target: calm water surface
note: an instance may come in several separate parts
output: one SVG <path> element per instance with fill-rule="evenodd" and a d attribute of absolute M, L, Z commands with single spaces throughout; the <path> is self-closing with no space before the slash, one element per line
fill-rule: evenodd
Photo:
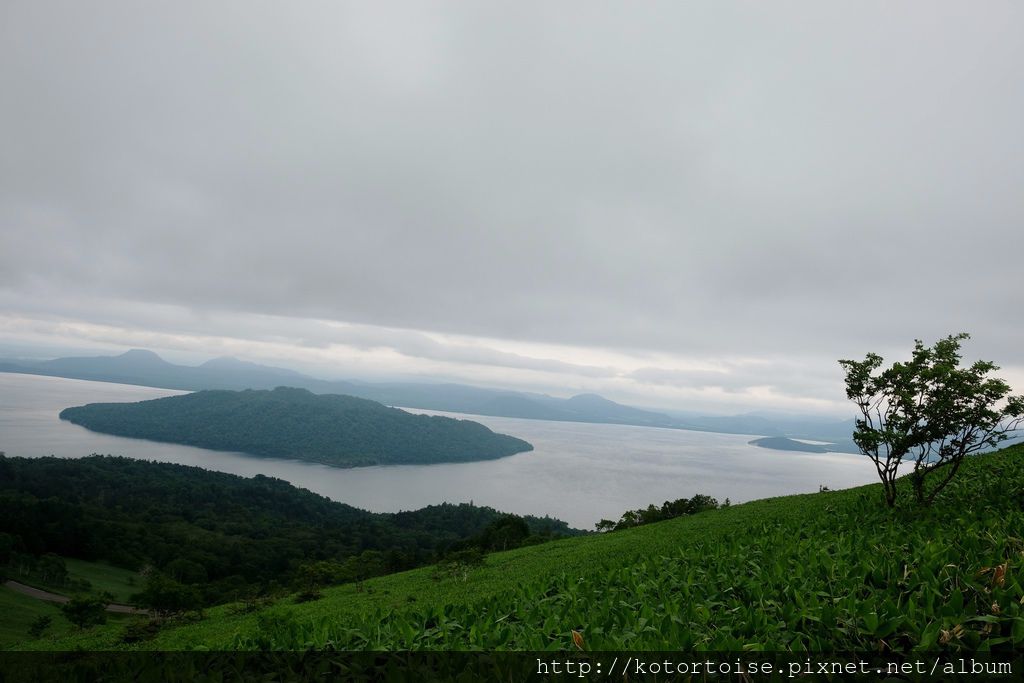
<path fill-rule="evenodd" d="M 264 458 L 99 434 L 57 419 L 62 408 L 92 402 L 136 401 L 183 393 L 162 389 L 0 372 L 0 449 L 9 455 L 77 457 L 99 453 L 190 465 L 247 476 L 259 473 L 283 479 L 338 501 L 380 513 L 412 509 L 442 502 L 473 502 L 518 514 L 553 515 L 581 528 L 589 528 L 601 518 L 617 519 L 624 510 L 702 493 L 737 502 L 780 495 L 818 491 L 819 485 L 840 488 L 873 482 L 876 473 L 868 460 L 854 455 L 798 453 L 765 449 L 747 444 L 754 437 L 656 428 L 545 421 L 414 411 L 474 419 L 496 431 L 523 438 L 534 445 L 534 451 L 496 460 L 471 463 L 341 469 L 283 459 Z"/>

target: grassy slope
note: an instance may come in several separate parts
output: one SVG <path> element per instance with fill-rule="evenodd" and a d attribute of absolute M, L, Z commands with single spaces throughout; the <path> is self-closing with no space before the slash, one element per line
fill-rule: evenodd
<path fill-rule="evenodd" d="M 49 631 L 50 635 L 61 635 L 71 630 L 73 626 L 63 616 L 58 606 L 20 594 L 4 586 L 0 586 L 0 614 L 4 615 L 0 621 L 0 648 L 10 647 L 19 642 L 28 639 L 27 631 L 32 623 L 40 616 L 48 616 L 53 620 Z"/>
<path fill-rule="evenodd" d="M 84 636 L 88 637 L 88 631 L 79 631 L 71 622 L 66 619 L 57 604 L 36 599 L 22 594 L 0 585 L 0 649 L 20 649 L 24 641 L 30 640 L 28 629 L 39 616 L 49 616 L 52 621 L 45 634 L 46 639 L 78 638 Z M 108 624 L 104 628 L 120 633 L 132 617 L 115 613 L 107 613 Z"/>
<path fill-rule="evenodd" d="M 88 593 L 109 592 L 117 603 L 131 604 L 131 596 L 142 591 L 144 581 L 137 572 L 100 562 L 92 562 L 71 558 L 64 558 L 69 578 L 73 582 L 80 579 L 90 583 Z M 66 595 L 78 592 L 63 585 L 45 581 L 34 575 L 21 576 L 16 572 L 9 572 L 9 578 L 24 584 L 56 593 Z"/>
<path fill-rule="evenodd" d="M 87 580 L 91 584 L 90 592 L 109 592 L 117 602 L 124 604 L 131 604 L 131 596 L 141 591 L 144 586 L 144 581 L 138 573 L 130 570 L 99 562 L 91 562 L 70 558 L 66 558 L 65 563 L 72 578 L 79 578 Z"/>
<path fill-rule="evenodd" d="M 603 536 L 576 538 L 489 556 L 484 567 L 444 577 L 427 568 L 327 590 L 320 601 L 295 606 L 286 600 L 257 612 L 245 613 L 229 606 L 209 611 L 203 621 L 167 627 L 144 647 L 165 649 L 336 647 L 340 649 L 567 649 L 572 628 L 583 632 L 589 649 L 924 649 L 943 645 L 943 631 L 954 633 L 946 645 L 973 649 L 1024 647 L 1024 446 L 969 461 L 933 509 L 884 509 L 878 486 L 764 500 Z M 118 627 L 109 625 L 69 637 L 36 641 L 33 648 L 120 648 Z M 1007 571 L 1000 581 L 992 568 L 1006 564 Z"/>
<path fill-rule="evenodd" d="M 40 616 L 50 616 L 53 622 L 46 633 L 49 638 L 63 637 L 74 633 L 74 626 L 64 618 L 58 605 L 23 595 L 4 586 L 0 587 L 0 649 L 14 647 L 20 642 L 28 639 L 27 629 Z M 85 579 L 91 583 L 90 593 L 107 591 L 114 595 L 115 600 L 126 603 L 131 595 L 141 590 L 141 579 L 135 572 L 105 564 L 65 558 L 65 562 L 71 579 Z M 67 589 L 40 581 L 33 577 L 24 577 L 13 574 L 8 577 L 23 583 L 61 594 L 68 594 Z M 127 617 L 110 613 L 108 617 L 115 624 L 123 625 Z M 128 582 L 131 577 L 135 585 Z"/>

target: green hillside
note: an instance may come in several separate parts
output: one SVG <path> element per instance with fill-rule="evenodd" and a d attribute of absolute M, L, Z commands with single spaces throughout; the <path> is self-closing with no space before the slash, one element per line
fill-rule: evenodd
<path fill-rule="evenodd" d="M 341 395 L 316 395 L 305 389 L 279 387 L 273 390 L 207 391 L 132 403 L 98 403 L 64 409 L 59 417 L 97 432 L 264 456 L 299 459 L 340 467 L 473 461 L 500 458 L 533 449 L 530 444 L 520 439 L 496 433 L 476 422 L 437 416 L 415 415 L 365 399 Z"/>
<path fill-rule="evenodd" d="M 571 650 L 571 629 L 582 632 L 587 649 L 644 650 L 846 650 L 1021 649 L 1024 642 L 1024 446 L 970 459 L 933 508 L 884 508 L 879 486 L 763 500 L 600 536 L 579 537 L 487 556 L 483 567 L 425 568 L 326 590 L 322 600 L 298 605 L 288 598 L 252 612 L 231 605 L 209 610 L 200 622 L 167 624 L 154 638 L 132 647 L 167 649 L 211 648 L 462 649 Z M 120 648 L 124 627 L 109 625 L 73 636 L 30 643 L 33 648 Z"/>
<path fill-rule="evenodd" d="M 170 577 L 196 591 L 195 603 L 207 606 L 283 590 L 299 583 L 322 585 L 343 576 L 358 578 L 387 574 L 431 563 L 448 552 L 473 546 L 489 550 L 509 548 L 575 532 L 558 519 L 508 516 L 492 508 L 467 504 L 443 504 L 397 513 L 373 513 L 348 506 L 278 480 L 259 475 L 249 478 L 174 464 L 105 456 L 78 458 L 9 458 L 0 453 L 0 572 L 14 580 L 67 595 L 85 591 L 107 591 L 120 600 L 132 602 L 156 573 Z M 317 572 L 328 576 L 304 581 L 305 566 L 325 562 Z"/>
<path fill-rule="evenodd" d="M 0 585 L 0 613 L 4 614 L 0 622 L 0 649 L 6 649 L 25 639 L 30 628 L 40 617 L 48 617 L 52 621 L 47 629 L 51 635 L 63 635 L 74 627 L 63 617 L 58 605 L 20 594 L 5 586 Z"/>

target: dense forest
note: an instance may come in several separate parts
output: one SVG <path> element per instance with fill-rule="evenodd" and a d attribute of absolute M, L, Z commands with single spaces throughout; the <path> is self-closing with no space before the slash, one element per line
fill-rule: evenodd
<path fill-rule="evenodd" d="M 186 466 L 96 455 L 81 459 L 5 457 L 0 453 L 0 566 L 53 554 L 87 560 L 101 560 L 149 574 L 159 573 L 178 582 L 194 585 L 206 605 L 253 594 L 274 585 L 292 586 L 310 563 L 331 562 L 334 580 L 355 580 L 434 562 L 448 552 L 475 544 L 482 551 L 493 549 L 495 533 L 520 525 L 527 530 L 514 538 L 516 545 L 581 533 L 554 519 L 505 515 L 485 506 L 443 504 L 397 514 L 375 514 L 338 503 L 285 482 L 260 475 L 250 479 Z"/>
<path fill-rule="evenodd" d="M 100 403 L 65 409 L 59 417 L 98 432 L 264 456 L 291 458 L 344 467 L 395 464 L 420 464 L 494 459 L 533 449 L 526 441 L 494 432 L 479 423 L 437 416 L 415 415 L 365 399 L 340 395 L 317 395 L 303 389 L 280 387 L 271 391 L 259 390 L 232 391 L 214 390 L 133 403 Z"/>

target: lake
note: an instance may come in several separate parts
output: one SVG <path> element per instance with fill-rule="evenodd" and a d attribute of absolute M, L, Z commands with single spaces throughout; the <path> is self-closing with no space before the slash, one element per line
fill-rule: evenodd
<path fill-rule="evenodd" d="M 99 434 L 58 419 L 61 409 L 92 402 L 136 401 L 184 393 L 172 390 L 0 372 L 0 450 L 11 456 L 43 456 L 78 457 L 98 453 L 184 464 L 246 476 L 261 474 L 277 477 L 340 502 L 377 512 L 408 510 L 443 502 L 470 502 L 520 514 L 552 515 L 580 528 L 591 528 L 601 518 L 616 519 L 626 510 L 702 493 L 736 502 L 796 493 L 816 492 L 821 485 L 839 489 L 876 481 L 873 465 L 866 457 L 840 454 L 814 454 L 772 450 L 749 445 L 750 436 L 631 426 L 543 421 L 409 410 L 472 419 L 494 430 L 528 440 L 536 450 L 500 459 L 469 463 L 343 469 L 282 459 L 266 458 Z"/>

